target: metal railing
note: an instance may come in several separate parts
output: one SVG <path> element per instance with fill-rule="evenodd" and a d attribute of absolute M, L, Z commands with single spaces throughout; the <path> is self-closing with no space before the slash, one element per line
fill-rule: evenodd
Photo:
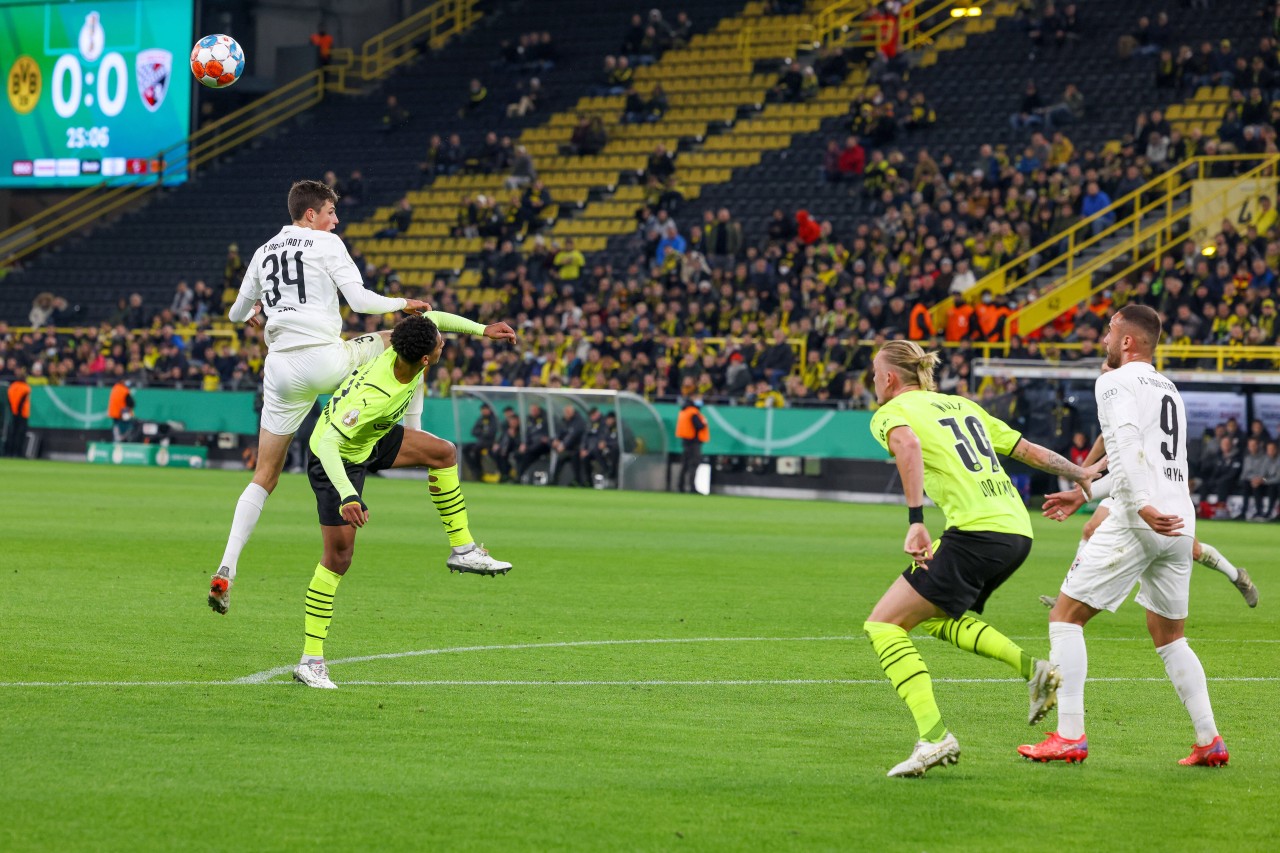
<path fill-rule="evenodd" d="M 1177 369 L 1217 373 L 1238 369 L 1238 363 L 1246 361 L 1267 361 L 1280 368 L 1280 346 L 1249 346 L 1214 344 L 1185 344 L 1165 343 L 1157 347 L 1154 364 L 1157 369 Z M 1082 352 L 1086 345 L 1078 342 L 1049 342 L 1037 341 L 1037 346 L 1040 356 L 1032 360 L 1020 359 L 1019 364 L 1035 363 L 1047 367 L 1068 367 L 1090 365 L 1089 361 L 1065 358 L 1065 354 Z M 940 342 L 944 351 L 971 350 L 984 361 L 1011 357 L 1011 343 L 1006 340 L 993 342 L 981 341 Z M 1093 357 L 1099 361 L 1105 358 L 1105 353 L 1098 344 L 1089 344 Z M 856 343 L 863 346 L 876 346 L 875 340 L 863 340 Z M 1274 377 L 1276 385 L 1280 385 L 1280 374 Z"/>
<path fill-rule="evenodd" d="M 349 49 L 334 50 L 329 64 L 308 73 L 241 108 L 200 127 L 188 137 L 164 149 L 154 158 L 159 168 L 149 174 L 108 180 L 73 194 L 0 233 L 1 263 L 12 264 L 69 235 L 90 228 L 105 216 L 125 208 L 176 176 L 190 177 L 195 170 L 215 158 L 241 146 L 321 102 L 327 93 L 355 93 L 360 87 L 381 80 L 394 69 L 415 57 L 424 39 L 433 50 L 472 25 L 482 16 L 475 8 L 479 0 L 439 0 L 422 11 L 365 41 L 359 54 Z"/>
<path fill-rule="evenodd" d="M 743 72 L 750 73 L 756 60 L 793 57 L 802 46 L 810 46 L 815 43 L 814 26 L 807 22 L 772 21 L 766 18 L 754 23 L 746 23 L 738 33 L 737 47 Z"/>
<path fill-rule="evenodd" d="M 1126 236 L 1093 258 L 1078 266 L 1075 272 L 1056 279 L 1054 288 L 1035 301 L 1021 307 L 1011 315 L 1006 326 L 1007 334 L 1026 334 L 1050 322 L 1058 315 L 1149 265 L 1154 265 L 1175 244 L 1187 239 L 1190 232 L 1189 225 L 1206 209 L 1220 206 L 1235 193 L 1261 178 L 1275 178 L 1280 166 L 1280 155 L 1263 155 L 1251 158 L 1254 166 L 1200 199 L 1195 199 L 1195 187 L 1206 173 L 1204 167 L 1214 163 L 1198 164 L 1193 173 L 1198 178 L 1177 185 L 1173 190 L 1146 201 L 1139 195 L 1132 200 L 1132 211 L 1099 233 Z M 1153 214 L 1159 214 L 1155 222 L 1144 224 Z M 1122 263 L 1118 269 L 1110 267 L 1118 261 Z"/>
<path fill-rule="evenodd" d="M 912 0 L 901 7 L 896 15 L 868 17 L 878 4 L 872 0 L 836 0 L 803 22 L 777 21 L 764 17 L 747 22 L 739 32 L 738 47 L 744 69 L 750 69 L 756 60 L 794 55 L 798 45 L 829 47 L 867 47 L 882 51 L 894 45 L 899 52 L 931 44 L 935 35 L 967 18 L 952 16 L 951 11 L 956 5 L 950 0 Z M 993 0 L 974 0 L 968 6 L 978 10 Z"/>
<path fill-rule="evenodd" d="M 992 4 L 995 0 L 970 0 L 961 6 L 950 0 L 930 3 L 925 0 L 917 0 L 904 6 L 901 11 L 898 35 L 900 50 L 914 50 L 929 46 L 946 30 L 981 16 L 987 6 Z M 954 12 L 964 10 L 968 14 L 958 15 Z"/>
<path fill-rule="evenodd" d="M 1223 168 L 1252 167 L 1263 162 L 1275 162 L 1275 155 L 1213 155 L 1194 158 L 1162 173 L 1098 211 L 1020 254 L 980 278 L 961 295 L 969 301 L 975 294 L 990 292 L 997 297 L 1016 290 L 1048 274 L 1060 280 L 1075 280 L 1078 276 L 1097 270 L 1100 256 L 1087 257 L 1084 252 L 1129 230 L 1141 230 L 1142 218 L 1164 205 L 1166 218 L 1172 217 L 1175 207 L 1194 182 L 1202 180 Z M 943 322 L 956 301 L 950 296 L 931 308 L 935 325 Z M 1158 198 L 1159 204 L 1150 201 Z"/>

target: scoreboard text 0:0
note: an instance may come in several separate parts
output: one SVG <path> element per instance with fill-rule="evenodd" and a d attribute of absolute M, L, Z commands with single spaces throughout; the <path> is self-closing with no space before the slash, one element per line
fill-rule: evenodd
<path fill-rule="evenodd" d="M 111 0 L 37 3 L 0 0 L 0 70 L 5 84 L 8 109 L 0 101 L 0 152 L 0 187 L 24 188 L 89 186 L 113 177 L 142 174 L 162 168 L 157 154 L 188 137 L 192 86 L 185 64 L 193 31 L 192 3 L 169 0 Z M 185 179 L 182 169 L 164 177 L 168 184 Z M 171 161 L 180 159 L 181 150 L 169 155 Z"/>

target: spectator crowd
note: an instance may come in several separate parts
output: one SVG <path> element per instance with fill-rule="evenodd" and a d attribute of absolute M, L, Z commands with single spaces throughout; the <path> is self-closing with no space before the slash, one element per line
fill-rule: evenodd
<path fill-rule="evenodd" d="M 509 320 L 522 337 L 516 349 L 469 340 L 453 340 L 427 383 L 435 395 L 458 383 L 627 390 L 652 399 L 673 399 L 688 379 L 707 402 L 764 405 L 871 406 L 866 373 L 878 343 L 897 337 L 949 346 L 940 377 L 944 390 L 990 400 L 1017 392 L 1012 380 L 972 376 L 971 360 L 985 345 L 1005 345 L 1011 357 L 1048 361 L 1095 360 L 1109 312 L 1133 301 L 1161 310 L 1171 342 L 1274 346 L 1280 231 L 1270 195 L 1247 226 L 1224 222 L 1209 255 L 1191 241 L 1039 329 L 1019 335 L 1012 315 L 1038 293 L 1035 288 L 1005 295 L 974 286 L 1013 261 L 1012 276 L 1065 252 L 1052 238 L 1193 156 L 1228 151 L 1275 151 L 1277 111 L 1251 109 L 1239 133 L 1226 121 L 1216 136 L 1178 134 L 1159 110 L 1140 113 L 1131 132 L 1112 146 L 1079 150 L 1069 129 L 1087 117 L 1086 96 L 1071 84 L 1050 104 L 1030 84 L 1010 124 L 1026 138 L 1013 147 L 986 143 L 970 158 L 912 144 L 911 135 L 940 121 L 924 93 L 901 83 L 894 65 L 879 56 L 883 85 L 850 104 L 845 131 L 831 141 L 818 168 L 821 181 L 846 184 L 866 201 L 867 215 L 847 229 L 807 210 L 779 206 L 762 230 L 747 229 L 730 208 L 700 209 L 680 194 L 678 154 L 656 146 L 641 177 L 647 192 L 625 254 L 587 259 L 568 239 L 559 242 L 539 233 L 555 203 L 526 150 L 494 131 L 468 152 L 457 133 L 432 136 L 420 167 L 423 180 L 465 171 L 507 175 L 507 198 L 461 197 L 453 234 L 485 239 L 479 291 L 456 291 L 442 278 L 421 296 L 440 308 L 486 321 Z M 265 350 L 257 330 L 216 330 L 244 267 L 236 248 L 230 247 L 220 294 L 205 282 L 179 283 L 168 306 L 146 305 L 138 293 L 122 299 L 115 316 L 98 328 L 56 333 L 51 327 L 78 324 L 65 300 L 43 293 L 31 310 L 32 333 L 0 330 L 0 365 L 24 368 L 36 382 L 103 382 L 124 376 L 141 383 L 217 389 L 254 386 Z M 604 60 L 599 91 L 635 94 L 631 71 L 688 40 L 691 24 L 683 12 L 670 23 L 656 9 L 629 22 L 620 51 Z M 538 77 L 555 67 L 559 52 L 548 33 L 530 33 L 503 47 L 496 64 L 520 76 L 523 95 L 536 110 Z M 772 98 L 803 101 L 808 90 L 842 78 L 853 58 L 825 50 L 811 66 L 783 68 Z M 1038 51 L 1071 48 L 1075 6 L 1047 7 L 1031 38 Z M 350 249 L 370 288 L 391 295 L 406 290 L 393 267 L 368 263 L 358 246 Z M 1228 86 L 1258 81 L 1269 99 L 1277 80 L 1235 73 L 1275 61 L 1274 43 L 1269 55 L 1235 61 Z M 393 240 L 409 231 L 414 211 L 406 198 L 396 206 L 378 237 Z M 585 117 L 569 144 L 587 154 L 604 144 L 603 129 Z M 645 100 L 628 98 L 627 120 L 646 121 L 665 110 L 656 90 Z M 390 95 L 382 128 L 393 133 L 407 120 L 407 111 Z M 346 198 L 363 196 L 363 178 L 357 170 L 345 181 L 325 176 Z M 386 319 L 353 314 L 345 320 L 350 334 L 382 328 Z M 1138 47 L 1164 49 L 1158 17 Z M 1274 363 L 1242 355 L 1231 366 L 1270 370 Z M 1242 123 L 1252 95 L 1239 88 Z M 471 97 L 488 91 L 474 79 Z"/>

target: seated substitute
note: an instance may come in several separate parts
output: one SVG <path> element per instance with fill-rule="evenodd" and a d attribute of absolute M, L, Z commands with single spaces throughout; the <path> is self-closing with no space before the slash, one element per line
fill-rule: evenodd
<path fill-rule="evenodd" d="M 305 600 L 305 642 L 301 662 L 294 670 L 294 678 L 310 687 L 334 689 L 325 664 L 323 647 L 333 615 L 333 602 L 339 582 L 351 565 L 357 530 L 369 522 L 370 513 L 361 493 L 366 474 L 393 467 L 428 467 L 431 499 L 444 525 L 453 552 L 445 562 L 451 572 L 467 572 L 490 576 L 509 572 L 512 564 L 494 559 L 472 537 L 458 475 L 456 446 L 432 434 L 398 425 L 423 371 L 440 360 L 444 340 L 435 322 L 423 316 L 410 316 L 400 321 L 390 335 L 390 348 L 352 374 L 329 399 L 309 444 L 315 456 L 307 472 L 316 497 L 323 542 L 323 556 L 314 573 Z M 503 324 L 503 339 L 514 341 L 515 332 Z"/>

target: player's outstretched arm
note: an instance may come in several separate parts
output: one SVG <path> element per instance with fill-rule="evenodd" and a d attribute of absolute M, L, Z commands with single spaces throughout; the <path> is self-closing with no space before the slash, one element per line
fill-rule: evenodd
<path fill-rule="evenodd" d="M 359 282 L 348 282 L 339 285 L 340 291 L 351 309 L 359 313 L 372 314 L 384 314 L 410 310 L 410 303 L 417 305 L 428 305 L 417 300 L 410 300 L 403 298 L 385 297 L 364 288 Z"/>
<path fill-rule="evenodd" d="M 1010 454 L 1011 458 L 1021 461 L 1038 469 L 1073 481 L 1079 486 L 1087 499 L 1091 496 L 1090 483 L 1098 477 L 1107 464 L 1105 458 L 1098 461 L 1087 467 L 1078 466 L 1054 451 L 1022 438 Z"/>
<path fill-rule="evenodd" d="M 475 336 L 481 336 L 494 340 L 500 340 L 515 342 L 517 336 L 511 326 L 504 322 L 484 325 L 461 316 L 441 311 L 427 311 L 424 316 L 433 321 L 441 331 L 453 333 L 467 334 Z"/>
<path fill-rule="evenodd" d="M 321 463 L 326 475 L 341 497 L 340 512 L 343 518 L 357 528 L 363 527 L 369 516 L 368 509 L 358 492 L 347 476 L 340 452 L 343 437 L 335 428 L 319 426 L 322 431 L 311 443 L 311 448 Z"/>
<path fill-rule="evenodd" d="M 1086 503 L 1087 499 L 1080 487 L 1066 491 L 1053 493 L 1046 495 L 1042 510 L 1043 517 L 1059 521 L 1064 521 Z M 1091 483 L 1092 498 L 1096 500 L 1103 499 L 1111 495 L 1112 481 L 1110 476 L 1103 476 Z"/>
<path fill-rule="evenodd" d="M 893 454 L 898 469 L 909 511 L 909 525 L 904 544 L 904 551 L 919 565 L 925 565 L 933 558 L 932 539 L 923 521 L 923 508 L 924 494 L 923 479 L 924 467 L 922 451 L 918 437 L 909 426 L 897 426 L 890 431 L 887 439 L 889 450 Z"/>

